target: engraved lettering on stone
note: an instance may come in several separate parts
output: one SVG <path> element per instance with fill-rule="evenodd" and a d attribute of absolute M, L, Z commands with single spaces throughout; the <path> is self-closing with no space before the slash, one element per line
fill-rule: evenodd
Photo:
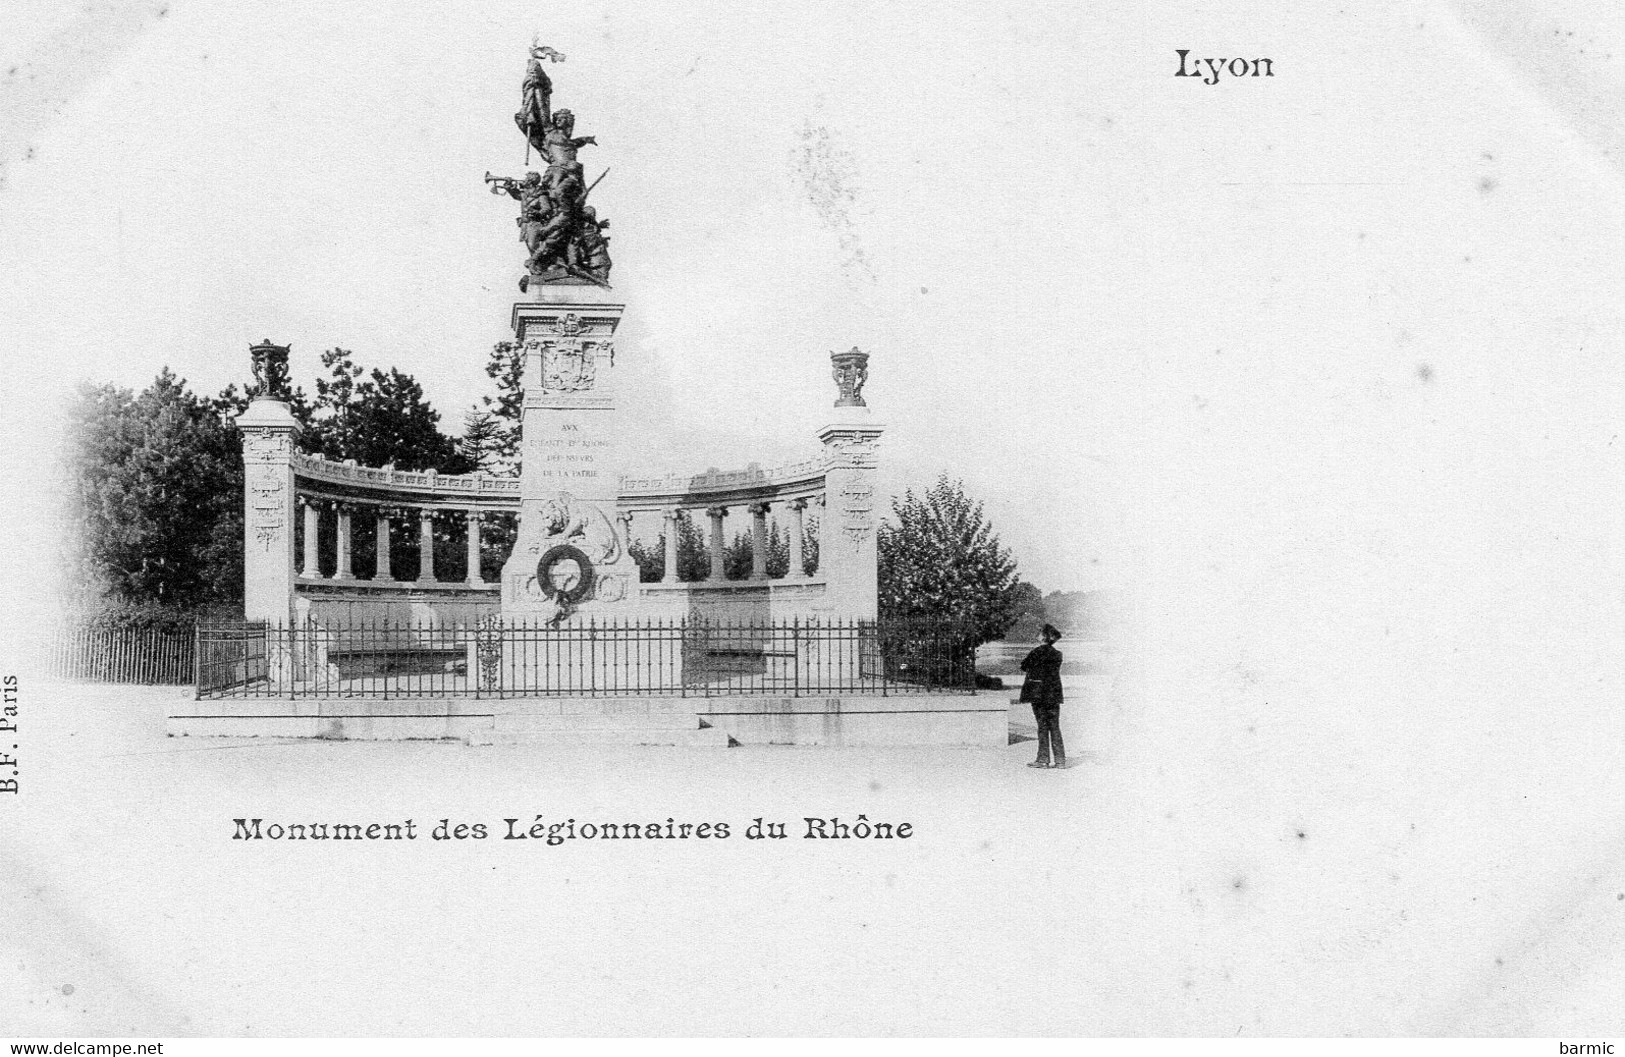
<path fill-rule="evenodd" d="M 278 466 L 261 464 L 252 467 L 248 482 L 251 523 L 257 541 L 268 551 L 281 537 L 286 525 L 284 472 Z"/>
<path fill-rule="evenodd" d="M 288 459 L 291 455 L 291 440 L 285 431 L 251 430 L 245 440 L 243 450 L 245 463 L 271 463 Z"/>

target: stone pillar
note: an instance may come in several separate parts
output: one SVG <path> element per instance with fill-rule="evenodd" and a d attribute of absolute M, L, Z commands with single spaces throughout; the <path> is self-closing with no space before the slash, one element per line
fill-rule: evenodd
<path fill-rule="evenodd" d="M 316 501 L 307 496 L 299 496 L 298 501 L 304 512 L 304 547 L 303 568 L 300 574 L 301 579 L 315 579 L 319 577 L 319 511 Z"/>
<path fill-rule="evenodd" d="M 835 420 L 817 433 L 830 458 L 825 477 L 824 533 L 820 556 L 820 570 L 833 613 L 842 619 L 873 620 L 878 617 L 877 506 L 876 488 L 877 448 L 885 427 L 873 420 L 860 395 L 867 376 L 868 355 L 855 351 L 831 355 L 839 393 Z"/>
<path fill-rule="evenodd" d="M 337 581 L 348 581 L 354 579 L 352 567 L 352 541 L 351 508 L 348 504 L 340 503 L 337 507 L 336 548 L 336 567 L 332 578 Z"/>
<path fill-rule="evenodd" d="M 680 511 L 676 508 L 670 508 L 664 512 L 665 534 L 665 567 L 663 582 L 670 584 L 679 582 L 678 566 L 679 556 L 679 542 L 678 538 Z"/>
<path fill-rule="evenodd" d="M 749 511 L 752 516 L 751 531 L 752 555 L 752 570 L 750 576 L 751 580 L 759 581 L 767 579 L 767 530 L 766 519 L 770 504 L 763 502 L 749 505 Z"/>
<path fill-rule="evenodd" d="M 787 571 L 787 579 L 806 579 L 804 553 L 804 513 L 808 502 L 805 497 L 793 499 L 788 505 L 791 513 L 788 532 L 789 567 Z"/>
<path fill-rule="evenodd" d="M 380 583 L 393 583 L 390 555 L 390 513 L 387 508 L 379 507 L 376 516 L 376 568 L 373 581 Z"/>
<path fill-rule="evenodd" d="M 621 472 L 621 435 L 614 336 L 625 308 L 616 293 L 603 286 L 534 281 L 527 286 L 527 299 L 513 306 L 512 321 L 515 343 L 522 360 L 523 399 L 520 444 L 519 518 L 517 538 L 502 572 L 502 611 L 505 616 L 538 621 L 623 619 L 635 615 L 640 573 L 616 516 Z M 577 548 L 592 564 L 594 587 L 564 613 L 537 578 L 539 563 L 555 547 L 568 544 Z"/>
<path fill-rule="evenodd" d="M 419 508 L 419 526 L 420 530 L 419 551 L 419 569 L 417 583 L 436 583 L 434 568 L 434 556 L 433 513 L 429 507 Z"/>
<path fill-rule="evenodd" d="M 479 511 L 467 511 L 466 516 L 467 544 L 467 570 L 464 582 L 470 585 L 480 585 L 484 583 L 481 571 L 481 528 L 482 516 Z"/>
<path fill-rule="evenodd" d="M 285 627 L 292 626 L 295 574 L 294 536 L 295 492 L 292 458 L 298 426 L 286 402 L 263 395 L 257 396 L 235 422 L 243 437 L 243 455 L 245 474 L 244 618 Z"/>
<path fill-rule="evenodd" d="M 727 507 L 715 506 L 707 509 L 707 514 L 711 520 L 709 544 L 711 565 L 709 580 L 713 582 L 726 581 L 725 562 L 725 547 L 723 535 L 723 519 L 727 512 Z"/>

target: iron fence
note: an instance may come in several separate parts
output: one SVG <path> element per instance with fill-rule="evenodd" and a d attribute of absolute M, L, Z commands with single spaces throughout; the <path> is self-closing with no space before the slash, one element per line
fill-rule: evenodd
<path fill-rule="evenodd" d="M 49 629 L 43 637 L 41 660 L 44 673 L 51 677 L 79 681 L 167 685 L 184 685 L 194 680 L 194 635 L 154 629 L 119 628 L 115 629 L 78 626 L 63 626 Z"/>
<path fill-rule="evenodd" d="M 605 623 L 588 621 L 555 627 L 488 619 L 464 625 L 369 624 L 334 626 L 312 623 L 283 628 L 263 624 L 199 625 L 197 632 L 197 697 L 364 697 L 377 698 L 673 695 L 698 697 L 727 695 L 808 696 L 972 692 L 975 684 L 974 649 L 960 630 L 942 623 L 853 621 L 726 622 L 694 619 Z"/>

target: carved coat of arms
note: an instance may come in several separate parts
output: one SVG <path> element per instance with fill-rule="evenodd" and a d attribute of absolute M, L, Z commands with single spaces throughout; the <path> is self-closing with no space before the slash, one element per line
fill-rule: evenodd
<path fill-rule="evenodd" d="M 544 390 L 565 391 L 575 391 L 591 389 L 596 381 L 596 358 L 593 344 L 576 341 L 568 341 L 555 344 L 551 343 L 542 348 L 542 382 Z"/>
<path fill-rule="evenodd" d="M 582 336 L 589 330 L 575 313 L 569 313 L 555 322 L 553 329 L 555 337 L 534 343 L 540 354 L 541 388 L 550 391 L 579 391 L 593 388 L 596 378 L 597 357 L 601 347 L 613 358 L 613 349 L 608 341 L 587 339 Z"/>

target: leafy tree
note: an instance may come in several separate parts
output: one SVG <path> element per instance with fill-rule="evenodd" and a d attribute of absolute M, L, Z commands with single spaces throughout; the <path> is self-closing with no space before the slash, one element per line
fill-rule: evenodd
<path fill-rule="evenodd" d="M 766 574 L 771 580 L 787 576 L 789 572 L 789 545 L 788 532 L 781 527 L 776 519 L 770 522 L 766 542 Z"/>
<path fill-rule="evenodd" d="M 336 460 L 352 459 L 369 466 L 391 465 L 404 470 L 434 469 L 447 474 L 470 472 L 472 465 L 455 440 L 439 431 L 440 414 L 429 405 L 416 379 L 395 369 L 365 371 L 347 350 L 335 348 L 322 354 L 322 362 L 330 377 L 316 380 L 317 397 L 306 434 L 301 438 L 301 447 Z"/>
<path fill-rule="evenodd" d="M 917 497 L 911 490 L 892 504 L 896 523 L 884 522 L 879 529 L 879 607 L 883 617 L 939 619 L 962 626 L 967 644 L 974 645 L 1001 637 L 1014 621 L 1019 594 L 1016 563 L 983 516 L 982 504 L 967 497 L 960 481 L 950 481 L 944 473 L 924 495 Z"/>
<path fill-rule="evenodd" d="M 212 399 L 197 396 L 166 368 L 141 394 L 107 385 L 81 387 L 68 409 L 67 502 L 72 554 L 65 564 L 80 609 L 98 607 L 111 617 L 147 626 L 174 613 L 241 607 L 243 487 L 240 436 L 232 423 L 250 402 L 247 394 L 234 384 Z M 297 388 L 287 400 L 302 428 L 301 447 L 337 459 L 450 473 L 469 472 L 478 462 L 438 429 L 439 419 L 415 379 L 400 372 L 365 371 L 341 348 L 323 354 L 328 377 L 317 380 L 315 401 Z M 461 518 L 435 524 L 437 575 L 461 579 L 465 536 Z M 415 525 L 398 537 L 392 561 L 397 575 L 416 576 L 417 536 Z M 488 522 L 484 542 L 487 570 L 501 560 L 492 551 L 511 545 L 512 525 Z M 356 519 L 353 552 L 360 572 L 371 558 L 372 520 Z M 323 572 L 331 572 L 331 523 L 324 520 Z M 295 518 L 296 547 L 304 520 Z"/>
<path fill-rule="evenodd" d="M 769 579 L 778 579 L 787 575 L 789 570 L 789 540 L 787 531 L 780 526 L 776 519 L 769 522 L 765 543 L 766 574 Z M 751 575 L 753 568 L 753 550 L 752 535 L 749 529 L 736 534 L 733 540 L 724 550 L 726 575 L 731 579 L 745 579 Z"/>
<path fill-rule="evenodd" d="M 724 546 L 724 576 L 731 580 L 748 578 L 751 574 L 753 559 L 751 536 L 749 530 L 736 533 L 732 540 Z"/>
<path fill-rule="evenodd" d="M 678 578 L 685 582 L 703 580 L 709 576 L 709 555 L 703 534 L 687 511 L 680 511 L 677 520 L 678 544 Z M 652 544 L 647 546 L 640 540 L 632 540 L 627 550 L 640 567 L 640 582 L 660 582 L 665 576 L 665 533 L 661 532 Z"/>
<path fill-rule="evenodd" d="M 1040 628 L 1049 618 L 1046 611 L 1045 597 L 1035 585 L 1021 580 L 1016 586 L 1016 592 L 1013 606 L 1015 615 L 1011 626 L 1007 631 L 1007 637 L 1031 638 L 1036 637 Z"/>
<path fill-rule="evenodd" d="M 817 573 L 819 566 L 821 538 L 821 521 L 816 517 L 808 516 L 804 522 L 803 545 L 803 564 L 807 575 L 813 575 Z"/>
<path fill-rule="evenodd" d="M 234 383 L 227 386 L 212 402 L 214 410 L 224 423 L 230 425 L 245 411 L 252 399 L 246 389 L 241 389 Z M 302 388 L 296 386 L 285 400 L 302 431 L 309 430 L 316 409 Z"/>
<path fill-rule="evenodd" d="M 114 603 L 146 603 L 180 607 L 226 604 L 241 600 L 243 475 L 238 432 L 222 417 L 219 403 L 193 394 L 167 367 L 139 395 L 108 385 L 80 387 L 68 407 L 68 512 L 80 602 L 99 596 Z"/>

